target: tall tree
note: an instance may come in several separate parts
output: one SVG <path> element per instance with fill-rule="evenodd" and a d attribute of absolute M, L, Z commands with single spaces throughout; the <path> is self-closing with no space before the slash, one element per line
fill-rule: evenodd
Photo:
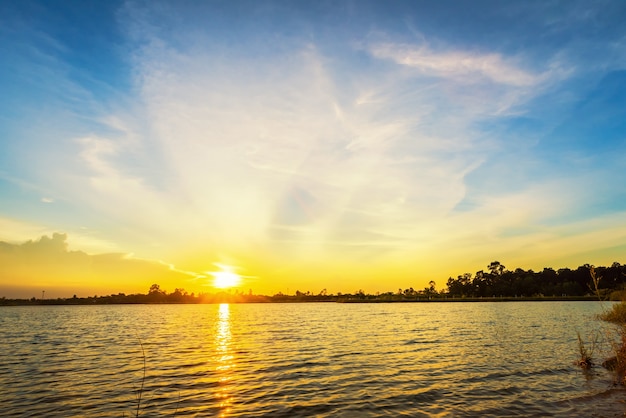
<path fill-rule="evenodd" d="M 489 264 L 488 268 L 491 274 L 496 275 L 501 275 L 505 270 L 507 268 L 498 261 L 494 261 Z"/>

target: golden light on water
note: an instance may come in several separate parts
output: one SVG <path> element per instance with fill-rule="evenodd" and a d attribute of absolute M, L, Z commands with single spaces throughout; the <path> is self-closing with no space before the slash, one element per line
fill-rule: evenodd
<path fill-rule="evenodd" d="M 219 356 L 218 361 L 221 363 L 233 356 L 228 356 L 231 337 L 230 322 L 230 315 L 229 304 L 224 303 L 219 305 L 216 334 L 215 339 L 216 350 Z M 219 364 L 218 371 L 223 365 Z"/>
<path fill-rule="evenodd" d="M 231 340 L 232 336 L 231 332 L 230 311 L 229 304 L 220 304 L 218 309 L 216 325 L 215 340 L 215 346 L 216 350 L 215 357 L 215 370 L 218 376 L 219 387 L 217 395 L 221 412 L 219 417 L 226 417 L 231 410 L 232 396 L 229 392 L 229 383 L 232 378 L 231 372 L 234 367 L 234 357 L 230 350 Z"/>

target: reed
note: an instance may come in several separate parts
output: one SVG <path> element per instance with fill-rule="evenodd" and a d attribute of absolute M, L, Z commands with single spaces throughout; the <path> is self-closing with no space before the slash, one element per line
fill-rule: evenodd
<path fill-rule="evenodd" d="M 593 365 L 593 352 L 595 349 L 597 342 L 597 334 L 594 334 L 592 341 L 591 348 L 588 348 L 585 344 L 579 332 L 577 333 L 578 341 L 578 346 L 580 354 L 580 358 L 577 362 L 578 366 L 584 369 L 590 369 Z"/>
<path fill-rule="evenodd" d="M 613 323 L 619 325 L 626 325 L 626 302 L 622 301 L 613 305 L 610 309 L 605 311 L 598 315 L 598 318 L 606 322 Z"/>
<path fill-rule="evenodd" d="M 147 359 L 144 346 L 142 340 L 138 337 L 137 337 L 141 350 L 142 362 L 143 362 L 141 383 L 139 389 L 135 389 L 136 395 L 136 399 L 137 404 L 133 414 L 130 415 L 137 418 L 140 417 L 142 410 L 141 406 L 145 389 L 146 374 L 147 366 Z M 180 392 L 179 392 L 175 410 L 172 416 L 176 416 L 178 412 L 180 405 L 181 400 L 181 396 Z M 125 417 L 125 412 L 122 416 Z"/>
<path fill-rule="evenodd" d="M 615 373 L 615 384 L 626 385 L 626 301 L 622 301 L 612 305 L 611 308 L 597 315 L 597 318 L 603 321 L 617 325 L 617 327 L 614 331 L 616 334 L 611 333 L 608 337 L 612 347 L 613 356 L 601 363 L 603 367 Z M 600 293 L 598 289 L 598 284 L 602 277 L 596 275 L 593 265 L 589 270 L 598 296 L 600 298 Z M 579 334 L 579 347 L 582 357 L 584 346 Z"/>
<path fill-rule="evenodd" d="M 146 373 L 146 356 L 144 347 L 141 340 L 138 336 L 137 339 L 141 349 L 143 365 L 142 370 L 142 376 L 141 383 L 139 389 L 135 389 L 137 404 L 134 414 L 135 417 L 139 417 L 141 412 L 141 403 L 145 385 Z M 122 417 L 126 417 L 126 413 L 123 413 Z M 133 414 L 130 415 L 133 416 Z"/>
<path fill-rule="evenodd" d="M 142 353 L 143 363 L 143 372 L 140 389 L 139 390 L 137 394 L 137 406 L 136 410 L 135 417 L 139 417 L 140 413 L 140 408 L 141 404 L 142 396 L 144 389 L 146 374 L 146 359 L 145 350 L 142 342 L 140 338 L 138 338 Z"/>

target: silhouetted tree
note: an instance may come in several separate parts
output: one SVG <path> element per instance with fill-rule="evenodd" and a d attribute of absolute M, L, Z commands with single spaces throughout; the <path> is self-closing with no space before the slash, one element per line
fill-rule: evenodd
<path fill-rule="evenodd" d="M 488 265 L 488 272 L 478 271 L 472 279 L 472 274 L 466 273 L 455 278 L 450 277 L 447 282 L 447 290 L 449 295 L 456 297 L 462 297 L 523 296 L 528 297 L 545 295 L 549 296 L 556 295 L 581 296 L 595 293 L 595 286 L 592 282 L 590 271 L 594 267 L 586 263 L 575 270 L 563 268 L 556 271 L 551 268 L 545 268 L 540 272 L 518 268 L 513 271 L 507 270 L 504 265 L 496 260 Z M 601 294 L 608 295 L 611 290 L 617 290 L 626 289 L 626 268 L 615 261 L 610 267 L 601 267 L 595 268 L 596 277 L 601 278 L 598 285 Z"/>
<path fill-rule="evenodd" d="M 148 301 L 153 302 L 163 302 L 165 299 L 166 293 L 165 291 L 161 290 L 160 285 L 156 284 L 152 284 L 150 288 L 148 294 Z"/>
<path fill-rule="evenodd" d="M 505 270 L 507 268 L 498 261 L 494 261 L 489 264 L 488 268 L 491 274 L 494 275 L 501 275 Z"/>

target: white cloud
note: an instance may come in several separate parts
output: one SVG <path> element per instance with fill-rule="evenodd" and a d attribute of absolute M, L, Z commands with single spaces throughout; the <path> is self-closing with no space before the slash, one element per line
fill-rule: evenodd
<path fill-rule="evenodd" d="M 137 241 L 164 242 L 171 246 L 188 245 L 190 230 L 194 235 L 193 241 L 209 246 L 240 246 L 244 243 L 289 242 L 291 247 L 332 253 L 334 244 L 398 248 L 413 240 L 434 243 L 445 233 L 457 238 L 461 228 L 447 217 L 466 196 L 465 178 L 501 147 L 501 139 L 490 137 L 476 127 L 484 120 L 523 111 L 526 103 L 538 94 L 554 68 L 537 73 L 520 65 L 520 60 L 495 53 L 480 53 L 450 49 L 445 51 L 393 42 L 371 44 L 367 50 L 373 57 L 400 65 L 352 67 L 351 77 L 339 76 L 338 57 L 325 56 L 323 48 L 311 43 L 293 44 L 289 48 L 272 50 L 270 58 L 244 49 L 226 48 L 207 39 L 203 42 L 181 28 L 176 44 L 161 37 L 161 33 L 136 9 L 128 32 L 141 42 L 132 55 L 135 97 L 129 97 L 129 104 L 99 119 L 115 134 L 99 133 L 79 138 L 80 158 L 88 175 L 74 180 L 77 186 L 66 200 L 82 202 L 111 219 Z M 490 225 L 518 224 L 520 219 L 488 217 Z M 193 43 L 182 42 L 192 36 Z"/>
<path fill-rule="evenodd" d="M 398 64 L 413 68 L 426 76 L 448 78 L 466 84 L 470 84 L 474 82 L 484 80 L 499 84 L 503 84 L 518 87 L 527 87 L 535 85 L 542 81 L 543 77 L 521 68 L 510 59 L 506 59 L 499 53 L 488 53 L 484 54 L 465 51 L 434 51 L 427 47 L 404 44 L 378 43 L 369 47 L 369 52 L 377 58 L 390 60 Z"/>
<path fill-rule="evenodd" d="M 143 35 L 157 40 L 142 45 L 133 59 L 139 96 L 127 114 L 117 113 L 104 119 L 120 133 L 118 137 L 92 136 L 81 139 L 82 158 L 90 171 L 88 197 L 79 197 L 103 211 L 158 241 L 184 245 L 191 230 L 198 241 L 223 246 L 278 241 L 277 231 L 289 231 L 290 241 L 308 250 L 332 252 L 331 245 L 354 242 L 356 236 L 368 235 L 365 245 L 394 247 L 414 236 L 421 236 L 433 219 L 450 212 L 465 196 L 464 177 L 478 166 L 494 145 L 474 131 L 473 124 L 505 101 L 499 91 L 485 91 L 483 104 L 466 106 L 453 89 L 442 95 L 442 86 L 391 70 L 384 73 L 357 68 L 350 85 L 339 83 L 332 61 L 312 45 L 274 55 L 270 61 L 222 50 L 196 42 L 186 50 L 176 49 L 159 38 L 148 25 L 141 28 Z M 460 70 L 452 64 L 454 57 L 431 54 L 430 71 L 479 71 L 486 77 L 497 77 L 496 70 L 509 69 L 500 58 L 468 60 Z M 531 75 L 517 71 L 511 79 L 499 78 L 515 85 L 523 85 Z M 163 162 L 158 170 L 147 171 L 135 168 L 150 159 Z M 154 186 L 158 178 L 167 179 L 160 188 Z"/>

